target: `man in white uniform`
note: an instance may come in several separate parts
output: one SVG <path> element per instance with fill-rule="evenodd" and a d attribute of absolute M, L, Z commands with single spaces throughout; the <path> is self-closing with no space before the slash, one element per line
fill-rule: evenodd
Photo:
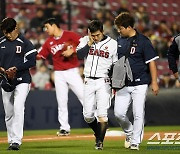
<path fill-rule="evenodd" d="M 80 43 L 77 47 L 77 55 L 80 60 L 85 58 L 84 77 L 85 75 L 84 83 L 84 87 L 83 114 L 85 120 L 95 133 L 96 140 L 95 149 L 102 150 L 103 148 L 103 142 L 107 127 L 108 121 L 108 110 L 111 104 L 110 100 L 111 98 L 111 92 L 110 79 L 108 75 L 108 71 L 111 67 L 117 60 L 117 42 L 108 36 L 103 35 L 103 25 L 99 20 L 94 20 L 89 23 L 88 29 L 88 35 L 80 39 Z M 96 113 L 96 118 L 95 115 L 95 111 Z"/>

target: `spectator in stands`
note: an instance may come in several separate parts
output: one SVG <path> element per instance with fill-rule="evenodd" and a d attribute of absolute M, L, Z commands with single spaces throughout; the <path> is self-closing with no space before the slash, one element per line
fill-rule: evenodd
<path fill-rule="evenodd" d="M 173 37 L 174 36 L 180 33 L 180 24 L 179 24 L 176 22 L 172 23 L 172 24 L 170 28 L 172 32 Z"/>
<path fill-rule="evenodd" d="M 44 90 L 45 90 L 47 85 L 50 84 L 50 74 L 49 74 L 47 66 L 42 63 L 35 74 L 32 76 L 32 81 L 34 85 L 35 89 Z"/>
<path fill-rule="evenodd" d="M 136 16 L 138 20 L 142 20 L 145 25 L 148 26 L 149 24 L 149 20 L 150 22 L 149 18 L 149 14 L 147 12 L 145 7 L 141 5 L 139 6 L 138 6 L 136 14 Z"/>
<path fill-rule="evenodd" d="M 102 10 L 106 10 L 111 9 L 111 8 L 107 0 L 97 0 L 93 2 L 93 5 L 94 9 L 98 10 L 101 9 Z"/>
<path fill-rule="evenodd" d="M 83 35 L 87 34 L 87 26 L 86 26 L 83 24 L 79 24 L 78 27 L 78 32 L 81 36 L 85 36 Z"/>
<path fill-rule="evenodd" d="M 55 18 L 58 22 L 62 24 L 62 23 L 66 23 L 65 22 L 62 17 L 61 12 L 64 12 L 62 11 L 60 12 L 56 7 L 56 0 L 55 2 L 53 1 L 47 1 L 46 8 L 44 10 L 44 15 L 46 19 L 53 18 Z"/>
<path fill-rule="evenodd" d="M 169 88 L 174 86 L 175 84 L 174 79 L 172 79 L 170 73 L 166 72 L 168 73 L 164 73 L 162 77 L 162 82 L 161 80 L 160 86 L 164 88 Z"/>
<path fill-rule="evenodd" d="M 37 8 L 36 12 L 36 16 L 32 18 L 30 22 L 30 26 L 31 30 L 38 33 L 42 32 L 42 26 L 41 25 L 42 23 L 45 19 L 44 14 L 44 10 L 41 8 Z"/>
<path fill-rule="evenodd" d="M 128 0 L 119 0 L 120 6 L 117 11 L 116 10 L 117 15 L 123 12 L 129 12 L 128 6 L 129 4 Z"/>
<path fill-rule="evenodd" d="M 103 25 L 104 27 L 104 34 L 109 36 L 114 39 L 116 39 L 118 35 L 118 34 L 115 29 L 113 25 L 114 25 L 112 21 L 110 19 L 106 19 Z"/>
<path fill-rule="evenodd" d="M 21 20 L 17 23 L 20 30 L 19 30 L 21 34 L 24 34 L 22 35 L 26 34 L 27 30 L 28 31 L 26 24 L 24 20 Z"/>
<path fill-rule="evenodd" d="M 154 31 L 152 36 L 150 37 L 152 37 L 155 42 L 156 40 L 157 45 L 156 43 L 156 48 L 158 52 L 160 57 L 163 58 L 167 58 L 167 53 L 169 40 L 171 39 L 172 33 L 166 22 L 167 21 L 162 20 L 159 25 L 153 25 L 153 31 Z"/>
<path fill-rule="evenodd" d="M 46 8 L 44 10 L 44 14 L 46 18 L 46 19 L 54 17 L 53 16 L 53 11 L 55 11 L 56 7 L 55 9 L 56 5 L 55 7 L 55 2 L 51 1 L 48 1 L 46 4 Z"/>
<path fill-rule="evenodd" d="M 30 28 L 29 27 L 29 23 L 30 21 L 28 17 L 27 16 L 27 9 L 25 7 L 21 7 L 19 10 L 18 14 L 13 18 L 17 21 L 17 25 L 19 22 L 24 22 L 25 28 L 26 29 Z"/>
<path fill-rule="evenodd" d="M 65 22 L 63 18 L 62 17 L 62 16 L 56 8 L 52 13 L 52 17 L 56 19 L 60 24 L 65 24 Z"/>

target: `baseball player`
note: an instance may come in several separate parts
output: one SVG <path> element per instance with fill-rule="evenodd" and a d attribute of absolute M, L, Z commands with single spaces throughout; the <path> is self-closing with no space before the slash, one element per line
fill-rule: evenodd
<path fill-rule="evenodd" d="M 177 65 L 176 60 L 180 59 L 179 58 L 180 48 L 180 34 L 176 35 L 178 36 L 175 36 L 169 48 L 168 53 L 168 60 L 170 71 L 171 69 L 173 73 L 175 78 L 176 78 L 177 81 L 179 81 L 179 77 Z"/>
<path fill-rule="evenodd" d="M 19 150 L 22 143 L 23 133 L 24 119 L 25 101 L 30 89 L 31 78 L 29 70 L 32 66 L 33 68 L 36 64 L 36 58 L 37 52 L 32 43 L 19 33 L 16 21 L 12 18 L 6 18 L 0 23 L 0 28 L 4 35 L 0 40 L 0 61 L 1 73 L 4 72 L 7 76 L 8 83 L 3 78 L 1 82 L 2 96 L 5 113 L 5 124 L 6 122 L 8 141 L 9 145 L 8 150 Z"/>
<path fill-rule="evenodd" d="M 128 13 L 121 13 L 116 17 L 114 22 L 120 35 L 117 39 L 118 43 L 118 48 L 117 50 L 118 54 L 118 58 L 120 58 L 126 54 L 126 52 L 129 52 L 128 58 L 130 65 L 133 77 L 133 81 L 126 79 L 125 87 L 117 90 L 115 96 L 114 114 L 126 135 L 125 148 L 129 148 L 133 150 L 139 150 L 139 144 L 142 142 L 144 125 L 144 113 L 145 101 L 148 88 L 148 85 L 151 84 L 152 90 L 155 95 L 157 95 L 159 89 L 157 81 L 157 71 L 155 61 L 158 57 L 149 39 L 145 36 L 141 34 L 134 29 L 134 18 Z M 132 103 L 134 120 L 132 124 L 129 120 L 126 114 L 128 110 L 130 103 Z"/>
<path fill-rule="evenodd" d="M 103 142 L 107 127 L 108 121 L 108 114 L 107 112 L 111 104 L 110 100 L 111 96 L 110 78 L 108 76 L 108 71 L 111 67 L 113 63 L 117 62 L 117 42 L 108 36 L 103 34 L 103 25 L 99 20 L 94 20 L 89 23 L 88 29 L 88 36 L 84 36 L 84 37 L 80 39 L 80 43 L 77 48 L 77 54 L 79 59 L 85 59 L 84 76 L 85 76 L 84 83 L 84 89 L 83 114 L 85 120 L 95 133 L 96 140 L 95 149 L 102 150 L 103 148 Z M 96 116 L 94 115 L 96 111 Z"/>
<path fill-rule="evenodd" d="M 57 133 L 58 136 L 66 136 L 70 134 L 70 126 L 68 120 L 68 91 L 70 87 L 72 90 L 77 96 L 81 103 L 82 105 L 83 99 L 83 82 L 81 76 L 80 77 L 78 66 L 79 68 L 79 62 L 76 55 L 76 50 L 75 52 L 76 47 L 79 43 L 80 36 L 73 32 L 69 31 L 62 30 L 59 25 L 58 21 L 54 18 L 50 18 L 44 22 L 44 30 L 48 33 L 49 37 L 44 44 L 38 51 L 37 59 L 41 58 L 46 59 L 51 53 L 53 62 L 54 70 L 56 95 L 58 104 L 58 118 L 60 125 L 60 129 Z"/>

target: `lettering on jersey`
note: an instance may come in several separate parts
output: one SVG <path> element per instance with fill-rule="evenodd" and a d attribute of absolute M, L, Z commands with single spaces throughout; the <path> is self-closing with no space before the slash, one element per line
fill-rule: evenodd
<path fill-rule="evenodd" d="M 21 53 L 22 51 L 22 47 L 20 46 L 16 46 L 16 53 Z"/>
<path fill-rule="evenodd" d="M 107 49 L 108 47 L 103 50 L 94 49 L 96 50 L 93 49 L 95 48 L 90 48 L 89 53 L 89 55 L 93 55 L 106 58 L 109 58 L 109 53 Z"/>
<path fill-rule="evenodd" d="M 56 54 L 57 52 L 62 50 L 64 46 L 64 44 L 58 44 L 57 46 L 57 44 L 51 47 L 51 52 L 52 54 Z"/>

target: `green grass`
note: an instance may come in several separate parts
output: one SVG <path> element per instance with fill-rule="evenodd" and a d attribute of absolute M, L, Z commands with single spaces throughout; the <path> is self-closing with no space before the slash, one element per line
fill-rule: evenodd
<path fill-rule="evenodd" d="M 180 148 L 179 146 L 179 150 L 173 150 L 171 149 L 167 150 L 165 145 L 161 146 L 157 144 L 157 148 L 161 148 L 161 150 L 157 150 L 153 149 L 153 150 L 148 149 L 150 145 L 147 145 L 147 141 L 143 140 L 143 141 L 140 147 L 140 151 L 132 151 L 123 147 L 124 141 L 120 140 L 106 140 L 105 138 L 104 145 L 104 149 L 105 150 L 101 151 L 94 150 L 94 141 L 92 140 L 69 140 L 51 141 L 53 140 L 48 141 L 44 141 L 40 142 L 41 141 L 29 142 L 23 142 L 23 144 L 20 151 L 7 151 L 8 144 L 6 143 L 1 143 L 1 138 L 0 139 L 0 154 L 7 154 L 11 153 L 16 154 L 16 153 L 21 154 L 122 154 L 127 153 L 132 154 L 130 153 L 155 154 L 159 154 L 163 153 L 168 154 L 180 153 Z M 173 132 L 180 131 L 180 126 L 151 126 L 149 127 L 145 127 L 145 132 L 161 132 L 159 131 L 168 132 Z M 38 130 L 28 131 L 24 130 L 24 136 L 37 135 L 55 135 L 55 134 L 57 130 Z M 92 131 L 89 129 L 72 129 L 70 134 L 92 134 Z M 6 136 L 6 132 L 2 131 L 0 133 L 0 137 L 5 137 Z M 110 128 L 110 130 L 122 130 L 119 128 Z"/>

